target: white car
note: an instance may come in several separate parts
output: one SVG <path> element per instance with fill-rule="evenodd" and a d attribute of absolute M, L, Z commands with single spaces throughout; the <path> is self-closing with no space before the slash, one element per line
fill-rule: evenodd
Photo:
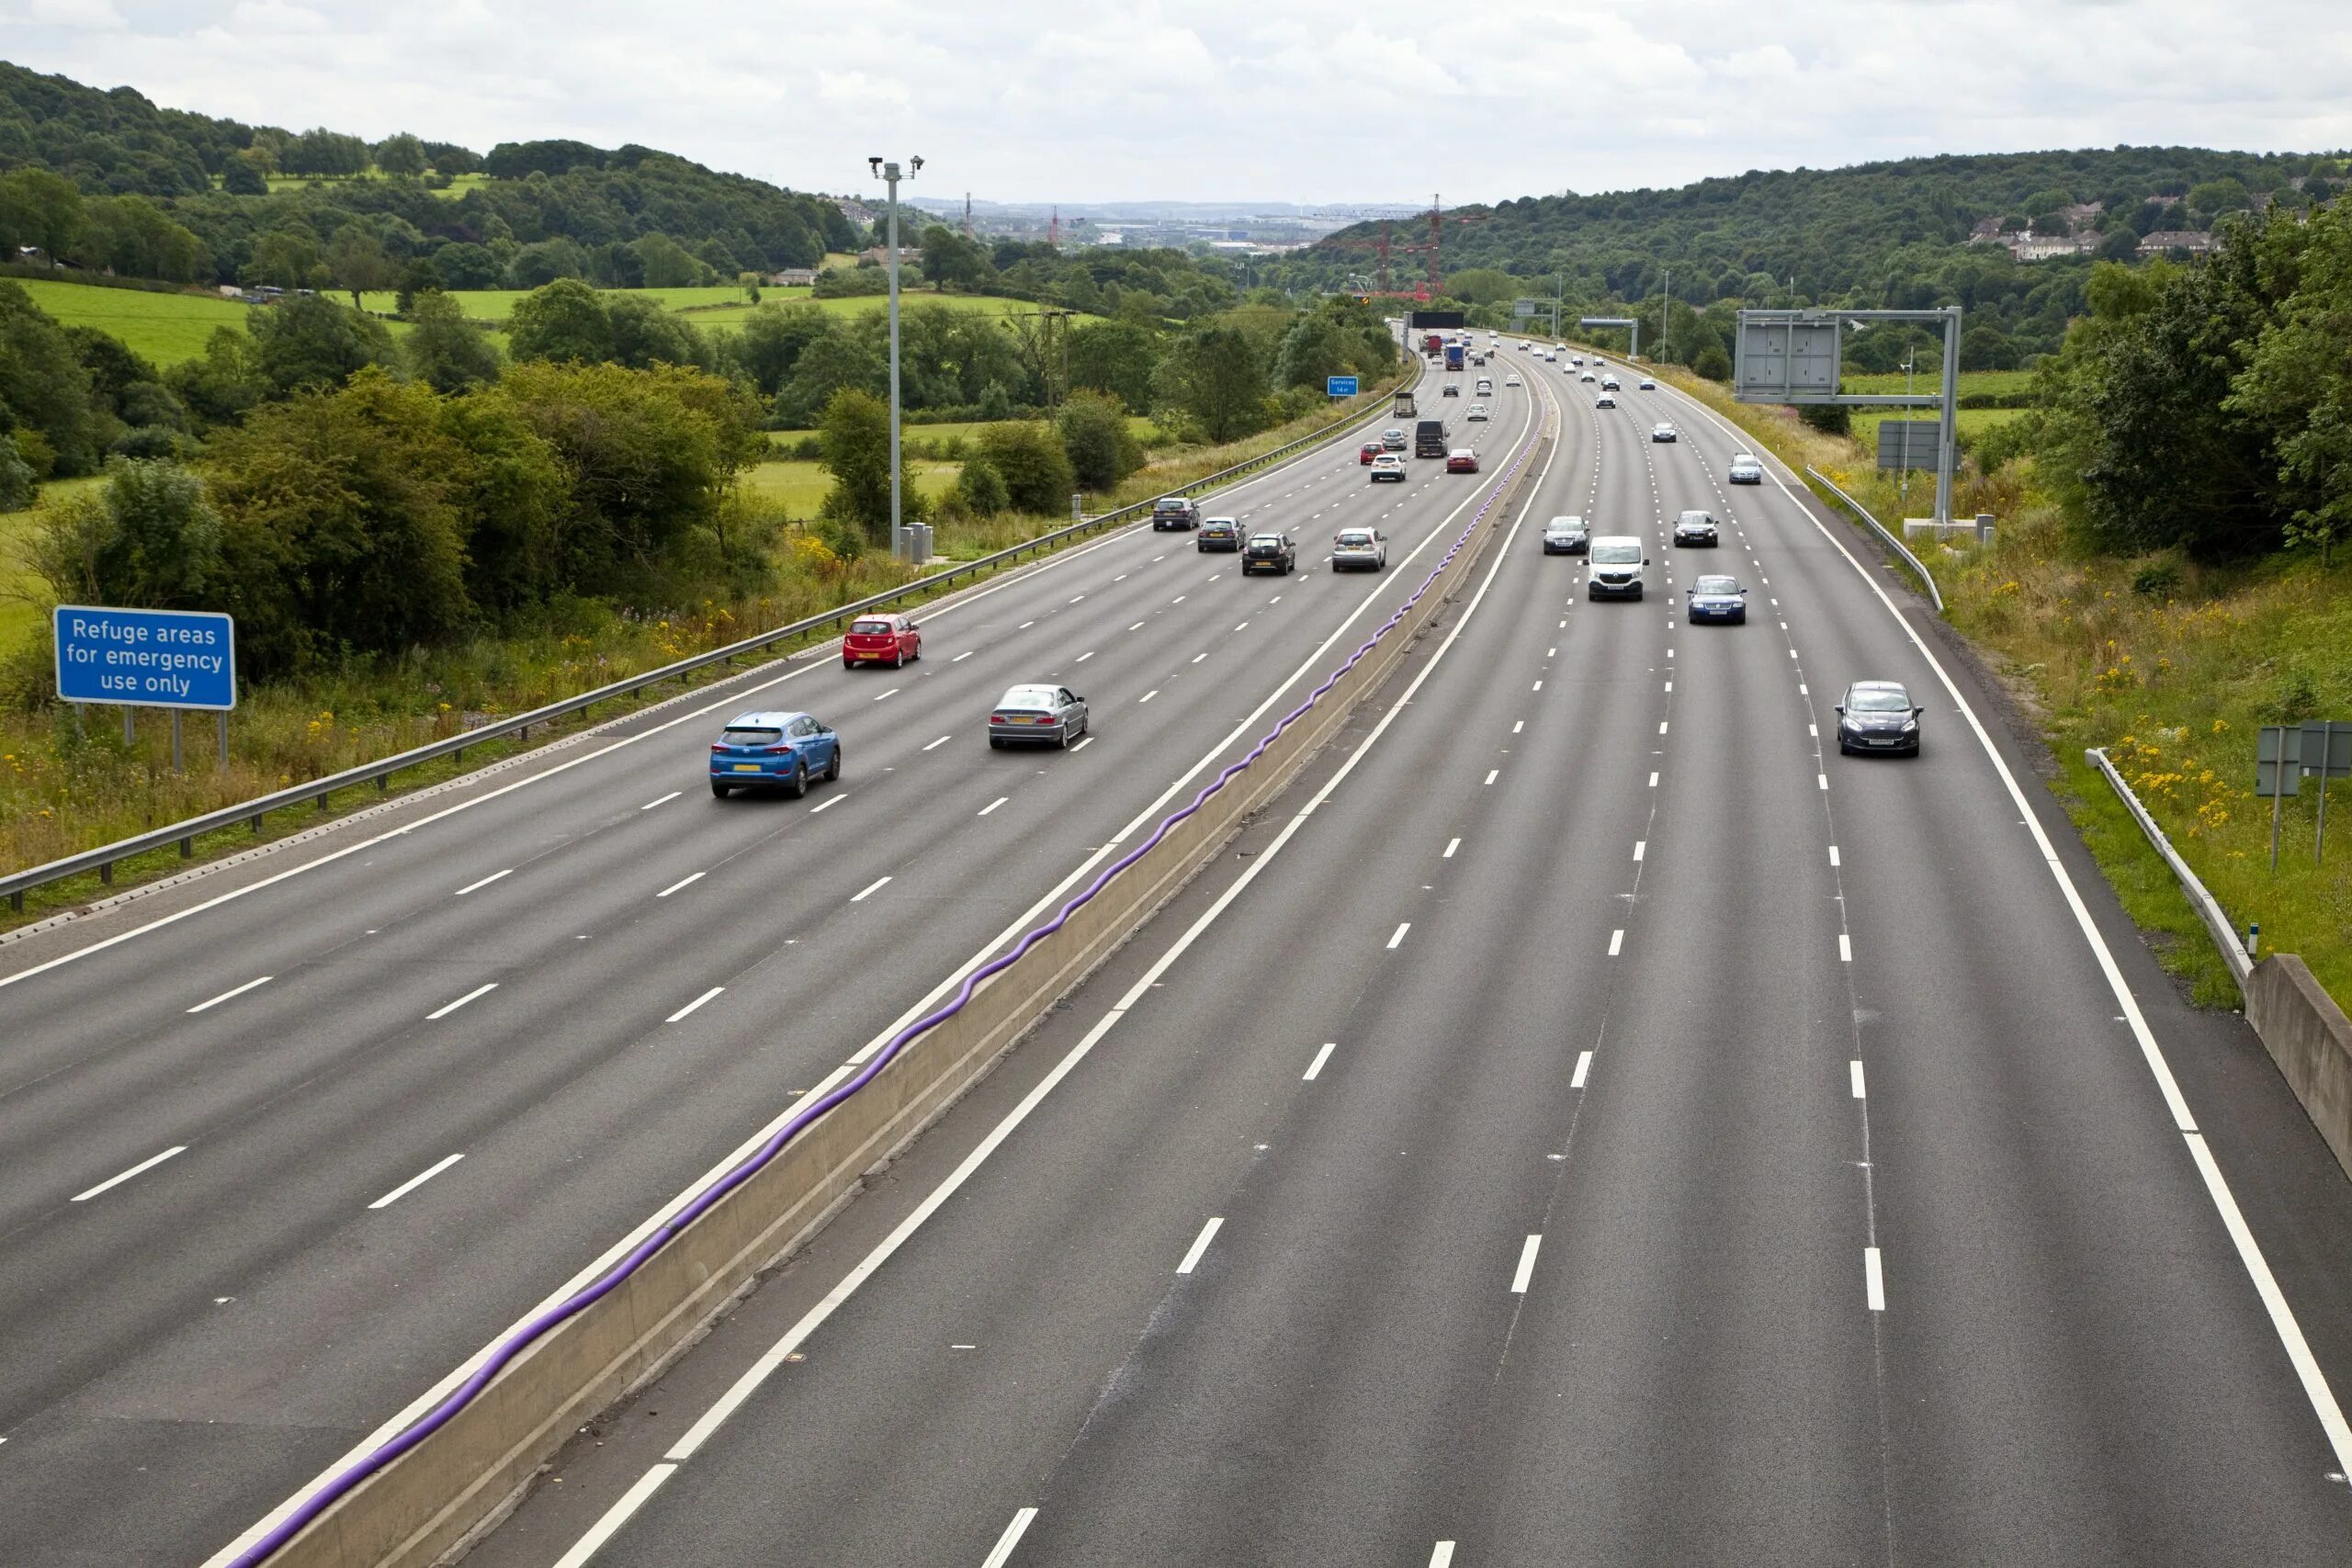
<path fill-rule="evenodd" d="M 1465 413 L 1465 422 L 1487 422 L 1490 418 L 1488 411 L 1484 404 L 1471 404 Z"/>
<path fill-rule="evenodd" d="M 1330 560 L 1334 571 L 1355 570 L 1384 570 L 1385 564 L 1385 536 L 1370 528 L 1356 527 L 1343 530 L 1336 536 Z"/>
<path fill-rule="evenodd" d="M 1604 391 L 1598 396 L 1594 405 L 1597 410 L 1614 410 L 1617 406 L 1614 397 Z"/>
<path fill-rule="evenodd" d="M 1661 422 L 1654 425 L 1650 438 L 1653 443 L 1671 444 L 1679 442 L 1679 432 L 1671 423 Z"/>
<path fill-rule="evenodd" d="M 1603 391 L 1613 392 L 1621 389 L 1620 383 L 1614 376 L 1602 376 L 1600 384 Z"/>
<path fill-rule="evenodd" d="M 1741 452 L 1734 455 L 1727 472 L 1727 482 L 1733 484 L 1761 484 L 1763 480 L 1763 470 L 1758 458 L 1750 453 Z"/>
<path fill-rule="evenodd" d="M 1589 599 L 1617 597 L 1638 599 L 1644 598 L 1645 570 L 1648 563 L 1641 538 L 1630 536 L 1593 536 L 1589 544 L 1587 588 Z"/>
<path fill-rule="evenodd" d="M 1402 483 L 1407 478 L 1406 466 L 1402 457 L 1394 453 L 1384 452 L 1374 459 L 1370 467 L 1369 478 L 1372 482 L 1394 481 Z"/>
<path fill-rule="evenodd" d="M 1580 383 L 1593 383 L 1598 379 L 1593 372 L 1587 370 L 1580 375 Z"/>
<path fill-rule="evenodd" d="M 1638 383 L 1637 389 L 1645 391 L 1652 391 L 1657 389 L 1657 385 L 1654 379 L 1647 378 L 1643 378 Z"/>
<path fill-rule="evenodd" d="M 1521 379 L 1516 373 L 1507 376 L 1505 382 L 1506 387 L 1519 387 L 1522 385 Z"/>

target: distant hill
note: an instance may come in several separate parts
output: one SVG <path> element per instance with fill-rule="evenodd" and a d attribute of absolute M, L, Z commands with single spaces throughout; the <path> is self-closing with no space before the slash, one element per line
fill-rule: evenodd
<path fill-rule="evenodd" d="M 815 266 L 828 251 L 855 249 L 862 238 L 832 200 L 712 170 L 673 154 L 634 145 L 608 151 L 571 141 L 503 143 L 483 156 L 458 145 L 401 134 L 375 144 L 322 128 L 298 133 L 159 107 L 129 86 L 105 91 L 0 61 L 0 175 L 28 166 L 64 175 L 88 197 L 145 197 L 198 238 L 207 254 L 203 280 L 234 283 L 250 269 L 260 233 L 291 227 L 319 253 L 356 216 L 391 254 L 437 262 L 449 246 L 465 246 L 438 268 L 453 286 L 481 287 L 507 280 L 518 254 L 533 247 L 551 247 L 526 274 L 587 276 L 608 284 L 700 282 L 704 272 L 731 278 L 736 271 Z M 663 235 L 693 262 L 677 263 L 659 245 L 653 265 L 699 274 L 648 277 L 643 240 Z M 322 177 L 273 189 L 271 180 L 290 175 Z"/>

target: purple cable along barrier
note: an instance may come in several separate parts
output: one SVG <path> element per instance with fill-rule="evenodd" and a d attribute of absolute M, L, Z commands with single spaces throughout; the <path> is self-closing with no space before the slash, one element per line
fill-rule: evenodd
<path fill-rule="evenodd" d="M 1368 654 L 1418 604 L 1466 544 L 1538 444 L 1543 429 L 1538 420 L 1496 487 L 1415 592 L 1347 660 L 1261 739 L 1244 757 L 1226 768 L 1185 806 L 1164 818 L 1146 840 L 1098 874 L 1086 888 L 1064 904 L 1051 920 L 1025 934 L 1012 950 L 967 974 L 950 1001 L 899 1031 L 856 1074 L 808 1106 L 803 1107 L 738 1167 L 705 1190 L 597 1280 L 513 1332 L 462 1384 L 418 1421 L 324 1483 L 231 1563 L 231 1568 L 257 1568 L 345 1495 L 431 1436 L 480 1394 L 504 1367 L 542 1336 L 610 1292 L 707 1211 L 765 1166 L 808 1126 L 870 1083 L 913 1041 L 960 1012 L 984 981 L 1012 965 L 1039 942 L 1058 931 L 1072 916 L 1256 761 Z"/>

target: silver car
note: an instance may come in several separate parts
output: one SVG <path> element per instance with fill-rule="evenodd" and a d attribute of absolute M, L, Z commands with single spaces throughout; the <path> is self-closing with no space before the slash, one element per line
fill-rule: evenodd
<path fill-rule="evenodd" d="M 1487 422 L 1490 417 L 1487 406 L 1483 404 L 1473 404 L 1466 410 L 1465 422 Z"/>
<path fill-rule="evenodd" d="M 1734 484 L 1762 484 L 1763 471 L 1759 460 L 1752 454 L 1742 452 L 1735 454 L 1731 460 L 1727 474 L 1727 482 Z"/>
<path fill-rule="evenodd" d="M 1384 570 L 1385 564 L 1385 536 L 1371 528 L 1350 528 L 1341 531 L 1335 538 L 1330 562 L 1333 571 L 1354 570 Z"/>
<path fill-rule="evenodd" d="M 988 728 L 990 748 L 1000 750 L 1015 741 L 1050 742 L 1066 750 L 1091 728 L 1086 702 L 1065 687 L 1047 684 L 1024 684 L 1010 688 L 990 713 Z"/>
<path fill-rule="evenodd" d="M 1672 531 L 1672 541 L 1677 546 L 1694 546 L 1715 547 L 1719 544 L 1718 527 L 1715 520 L 1705 510 L 1680 511 Z"/>

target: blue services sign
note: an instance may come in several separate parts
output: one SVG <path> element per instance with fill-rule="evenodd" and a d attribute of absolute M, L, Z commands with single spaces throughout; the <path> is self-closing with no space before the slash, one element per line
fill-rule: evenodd
<path fill-rule="evenodd" d="M 1351 397 L 1358 395 L 1359 381 L 1356 376 L 1329 376 L 1327 379 L 1327 394 L 1335 398 Z"/>
<path fill-rule="evenodd" d="M 236 706 L 233 617 L 222 613 L 162 611 L 60 605 L 53 614 L 58 695 L 64 701 L 227 711 Z"/>

